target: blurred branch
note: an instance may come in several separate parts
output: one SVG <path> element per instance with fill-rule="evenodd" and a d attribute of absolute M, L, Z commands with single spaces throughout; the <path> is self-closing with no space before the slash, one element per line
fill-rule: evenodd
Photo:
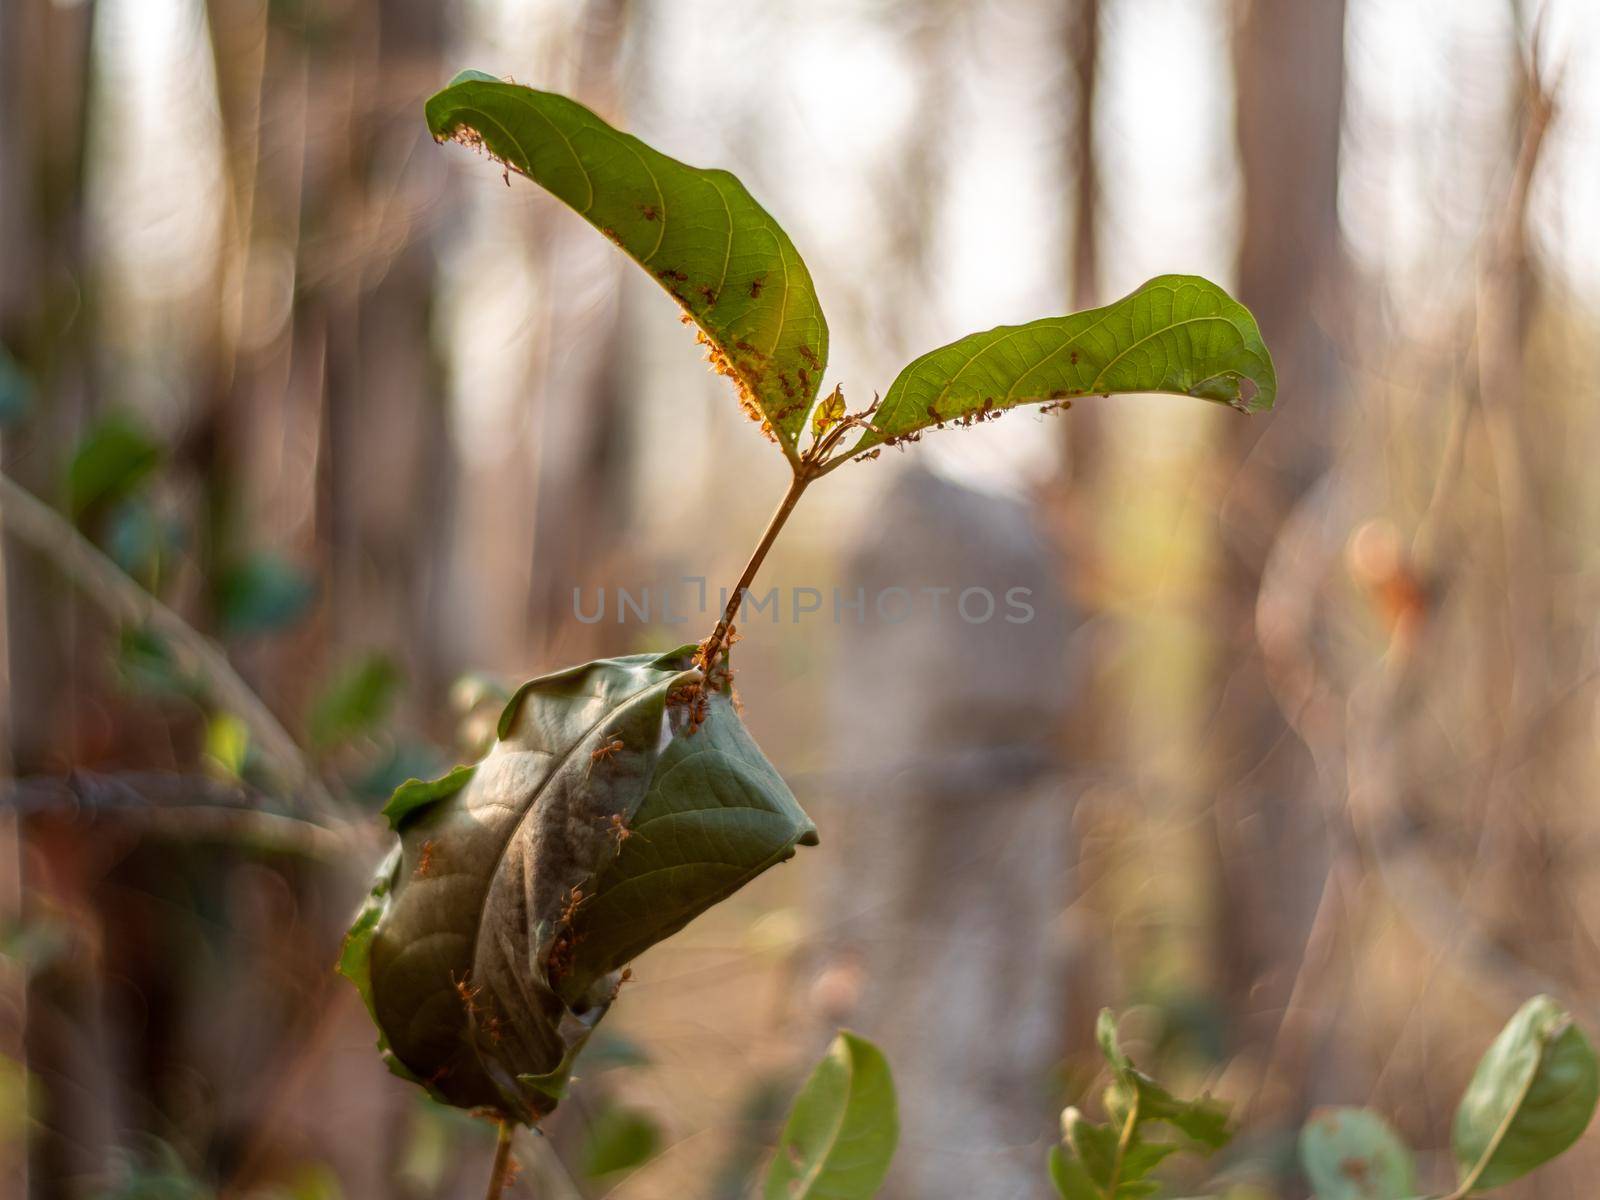
<path fill-rule="evenodd" d="M 1283 526 L 1264 573 L 1257 622 L 1272 691 L 1292 729 L 1311 750 L 1320 775 L 1336 786 L 1342 773 L 1345 802 L 1326 813 L 1334 853 L 1329 875 L 1348 870 L 1352 855 L 1376 868 L 1377 878 L 1397 911 L 1426 943 L 1453 949 L 1488 991 L 1513 1002 L 1533 993 L 1570 991 L 1570 981 L 1553 980 L 1495 937 L 1461 901 L 1426 855 L 1425 830 L 1404 811 L 1402 775 L 1410 747 L 1405 732 L 1429 664 L 1439 656 L 1434 625 L 1427 620 L 1412 635 L 1398 629 L 1388 652 L 1366 679 L 1346 689 L 1317 661 L 1315 624 L 1318 601 L 1341 560 L 1351 515 L 1339 502 L 1349 489 L 1327 480 L 1312 489 Z M 1322 966 L 1309 943 L 1301 972 Z M 1328 941 L 1335 931 L 1313 928 L 1312 941 Z M 1339 920 L 1339 910 L 1319 911 L 1318 922 Z M 1445 585 L 1442 573 L 1430 589 L 1436 599 Z M 1284 1021 L 1296 1015 L 1291 1004 Z M 1344 720 L 1334 719 L 1341 704 Z"/>
<path fill-rule="evenodd" d="M 327 818 L 338 818 L 339 808 L 296 743 L 264 703 L 234 669 L 222 649 L 125 574 L 112 560 L 82 536 L 70 522 L 5 475 L 0 474 L 0 518 L 6 529 L 60 569 L 64 575 L 116 620 L 149 627 L 167 638 L 199 668 L 218 702 L 244 721 L 256 743 L 294 793 L 304 797 L 315 814 Z"/>
<path fill-rule="evenodd" d="M 1512 713 L 1537 707 L 1550 682 L 1543 649 L 1548 643 L 1548 613 L 1544 543 L 1530 472 L 1530 454 L 1523 425 L 1524 381 L 1524 324 L 1527 284 L 1527 214 L 1529 195 L 1556 108 L 1552 85 L 1545 80 L 1536 57 L 1527 68 L 1523 129 L 1502 216 L 1485 249 L 1478 287 L 1476 353 L 1478 395 L 1499 494 L 1500 525 L 1505 559 L 1505 598 L 1513 651 L 1508 693 L 1512 695 Z"/>
<path fill-rule="evenodd" d="M 352 825 L 337 829 L 261 808 L 263 797 L 243 785 L 199 776 L 169 773 L 100 774 L 76 771 L 66 776 L 27 778 L 13 782 L 4 792 L 7 805 L 22 815 L 84 812 L 96 817 L 105 813 L 171 839 L 221 840 L 263 850 L 294 854 L 320 861 L 346 861 L 350 852 L 349 834 L 360 827 Z"/>

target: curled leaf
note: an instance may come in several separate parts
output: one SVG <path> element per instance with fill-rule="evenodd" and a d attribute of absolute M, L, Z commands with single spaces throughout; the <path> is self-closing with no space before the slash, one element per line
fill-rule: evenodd
<path fill-rule="evenodd" d="M 504 710 L 497 743 L 477 766 L 458 768 L 437 782 L 404 784 L 386 810 L 400 838 L 349 935 L 341 965 L 366 998 L 391 1064 L 445 1102 L 528 1122 L 557 1106 L 574 1059 L 615 996 L 623 964 L 816 836 L 813 826 L 743 728 L 725 692 L 707 687 L 690 646 L 665 654 L 601 660 L 532 681 L 519 690 Z"/>
<path fill-rule="evenodd" d="M 408 815 L 414 811 L 428 806 L 461 790 L 476 772 L 476 765 L 458 766 L 440 778 L 427 781 L 412 778 L 400 784 L 382 810 L 382 814 L 388 821 L 392 830 L 398 833 Z"/>

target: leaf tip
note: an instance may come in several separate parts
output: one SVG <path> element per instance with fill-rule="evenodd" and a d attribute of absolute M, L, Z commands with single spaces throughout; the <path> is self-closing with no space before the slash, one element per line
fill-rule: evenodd
<path fill-rule="evenodd" d="M 461 70 L 452 78 L 447 86 L 451 87 L 470 82 L 487 82 L 496 83 L 503 82 L 500 78 L 487 72 L 471 68 Z"/>

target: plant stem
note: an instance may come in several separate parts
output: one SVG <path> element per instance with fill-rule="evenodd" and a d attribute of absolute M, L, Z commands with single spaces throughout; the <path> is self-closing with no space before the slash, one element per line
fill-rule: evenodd
<path fill-rule="evenodd" d="M 747 564 L 716 627 L 703 645 L 700 660 L 703 671 L 709 673 L 739 610 L 743 597 L 767 554 L 807 487 L 814 477 L 810 463 L 797 469 L 789 489 L 770 520 L 766 529 Z"/>
<path fill-rule="evenodd" d="M 504 1190 L 511 1178 L 514 1164 L 511 1155 L 512 1140 L 514 1126 L 510 1121 L 502 1119 L 499 1123 L 496 1151 L 485 1200 L 501 1200 Z"/>
<path fill-rule="evenodd" d="M 1139 1097 L 1136 1091 L 1132 1095 L 1129 1110 L 1119 1137 L 1106 1194 L 1107 1200 L 1114 1200 L 1121 1182 L 1121 1177 L 1127 1155 L 1138 1123 Z"/>

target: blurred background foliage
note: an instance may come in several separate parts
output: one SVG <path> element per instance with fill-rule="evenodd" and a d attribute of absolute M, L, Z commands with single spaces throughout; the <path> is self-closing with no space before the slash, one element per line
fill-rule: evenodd
<path fill-rule="evenodd" d="M 0 1194 L 39 1197 L 409 1197 L 478 1195 L 493 1133 L 387 1077 L 356 995 L 330 974 L 341 931 L 380 849 L 374 812 L 396 783 L 481 754 L 509 685 L 593 655 L 665 647 L 710 629 L 576 619 L 573 591 L 733 579 L 784 478 L 653 286 L 548 196 L 426 136 L 421 101 L 464 65 L 571 94 L 687 162 L 732 168 L 790 231 L 816 277 L 835 335 L 828 379 L 859 404 L 912 355 L 972 330 L 1108 301 L 1164 270 L 1218 278 L 1258 314 L 1281 374 L 1279 412 L 1251 419 L 1167 396 L 1025 414 L 849 469 L 811 495 L 767 566 L 765 586 L 1031 587 L 1035 624 L 969 626 L 950 611 L 896 628 L 831 613 L 747 627 L 737 657 L 749 724 L 821 825 L 824 845 L 645 957 L 546 1136 L 524 1139 L 525 1181 L 539 1197 L 746 1196 L 803 1070 L 842 1022 L 884 1043 L 901 1084 L 905 1136 L 887 1197 L 1041 1196 L 1056 1112 L 1095 1089 L 1092 1012 L 1115 1003 L 1143 1063 L 1229 1099 L 1248 1131 L 1220 1165 L 1232 1197 L 1302 1197 L 1293 1133 L 1315 1105 L 1372 1102 L 1417 1146 L 1444 1147 L 1449 1110 L 1485 1041 L 1526 994 L 1555 992 L 1592 1026 L 1600 1010 L 1600 823 L 1592 802 L 1600 728 L 1600 375 L 1600 15 L 1583 0 L 968 0 L 650 5 L 614 0 L 8 0 L 0 9 L 0 424 L 7 800 L 0 828 Z M 1588 1197 L 1600 1163 L 1592 1141 L 1509 1196 Z"/>

